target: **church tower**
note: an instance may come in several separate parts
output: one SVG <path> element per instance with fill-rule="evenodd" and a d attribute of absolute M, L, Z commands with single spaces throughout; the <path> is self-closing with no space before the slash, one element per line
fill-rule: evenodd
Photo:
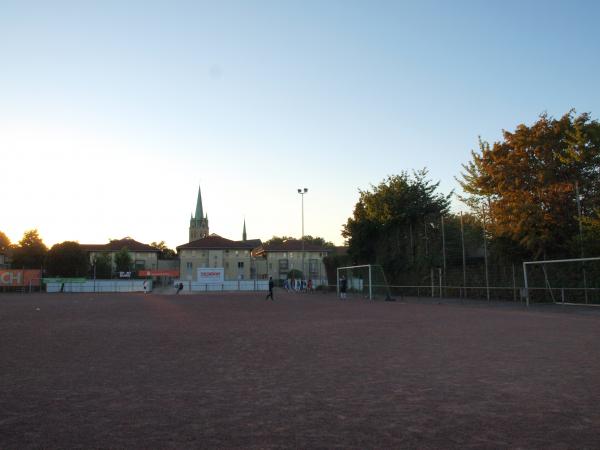
<path fill-rule="evenodd" d="M 191 242 L 208 236 L 209 234 L 208 217 L 203 212 L 201 193 L 200 185 L 199 187 L 195 215 L 196 216 L 192 215 L 190 220 L 189 235 L 189 242 Z"/>

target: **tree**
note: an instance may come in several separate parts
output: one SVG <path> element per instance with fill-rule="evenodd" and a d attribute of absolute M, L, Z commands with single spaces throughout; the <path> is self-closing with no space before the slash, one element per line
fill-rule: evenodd
<path fill-rule="evenodd" d="M 33 269 L 39 269 L 43 264 L 48 249 L 39 236 L 37 229 L 26 231 L 17 246 L 13 247 L 12 265 L 14 268 Z"/>
<path fill-rule="evenodd" d="M 176 257 L 176 253 L 173 249 L 168 248 L 164 241 L 159 241 L 161 242 L 154 242 L 150 243 L 150 246 L 154 247 L 160 251 L 159 258 L 162 259 L 173 259 Z"/>
<path fill-rule="evenodd" d="M 310 235 L 305 235 L 302 239 L 298 239 L 301 241 L 303 240 L 306 244 L 309 244 L 331 249 L 335 248 L 335 246 L 332 242 L 328 241 L 321 237 L 314 237 Z M 277 236 L 273 236 L 272 238 L 264 242 L 264 245 L 282 244 L 286 241 L 291 240 L 295 241 L 299 240 L 288 236 L 283 236 L 281 237 Z"/>
<path fill-rule="evenodd" d="M 333 249 L 336 247 L 335 246 L 332 242 L 328 241 L 321 237 L 314 237 L 310 235 L 305 235 L 302 239 L 305 243 L 329 249 Z"/>
<path fill-rule="evenodd" d="M 59 244 L 55 244 L 48 252 L 46 258 L 46 266 L 48 274 L 52 276 L 71 277 L 83 277 L 87 274 L 89 267 L 89 263 L 86 252 L 82 249 L 79 243 L 70 241 L 66 241 Z"/>
<path fill-rule="evenodd" d="M 590 217 L 600 205 L 600 123 L 590 119 L 588 114 L 575 115 L 573 110 L 557 120 L 543 113 L 532 126 L 519 125 L 514 132 L 504 131 L 503 140 L 492 145 L 480 140 L 478 152 L 472 152 L 472 161 L 465 165 L 460 183 L 466 195 L 463 199 L 479 217 L 486 216 L 490 231 L 496 239 L 503 239 L 506 245 L 514 250 L 519 247 L 534 259 L 554 257 L 578 256 L 577 248 L 573 248 L 573 238 L 578 232 L 577 190 L 579 190 L 583 217 Z"/>
<path fill-rule="evenodd" d="M 7 252 L 11 245 L 10 240 L 6 235 L 6 234 L 1 231 L 0 232 L 0 252 L 5 253 Z"/>
<path fill-rule="evenodd" d="M 323 262 L 327 275 L 327 279 L 331 281 L 336 280 L 337 274 L 337 270 L 339 267 L 350 266 L 351 262 L 349 255 L 345 254 L 336 254 L 334 253 L 323 258 Z"/>
<path fill-rule="evenodd" d="M 280 236 L 273 236 L 272 238 L 268 240 L 263 243 L 265 245 L 281 244 L 286 241 L 289 240 L 296 240 L 292 237 L 286 236 L 278 237 Z"/>
<path fill-rule="evenodd" d="M 448 213 L 450 194 L 446 195 L 436 192 L 440 183 L 433 183 L 427 179 L 427 169 L 413 172 L 411 176 L 406 172 L 388 177 L 369 191 L 359 191 L 360 195 L 359 200 L 355 206 L 353 215 L 343 227 L 342 234 L 348 241 L 348 254 L 353 264 L 381 264 L 392 281 L 399 281 L 410 270 L 425 271 L 426 274 L 433 265 L 440 265 L 431 249 L 433 244 L 432 238 L 434 229 L 439 228 L 439 216 Z"/>
<path fill-rule="evenodd" d="M 115 254 L 114 259 L 115 264 L 117 272 L 127 272 L 131 270 L 132 258 L 127 248 L 128 247 L 123 247 L 120 251 Z"/>
<path fill-rule="evenodd" d="M 112 261 L 111 257 L 109 253 L 101 253 L 95 255 L 93 262 L 93 267 L 95 267 L 95 274 L 96 278 L 103 279 L 111 278 L 112 274 Z"/>

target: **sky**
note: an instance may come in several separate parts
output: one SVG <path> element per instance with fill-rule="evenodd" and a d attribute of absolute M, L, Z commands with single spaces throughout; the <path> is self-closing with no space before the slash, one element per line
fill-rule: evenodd
<path fill-rule="evenodd" d="M 101 243 L 128 236 L 145 243 L 164 240 L 171 248 L 187 243 L 189 222 L 200 184 L 211 233 L 239 241 L 245 219 L 249 238 L 268 239 L 274 235 L 301 237 L 302 200 L 296 189 L 309 188 L 304 198 L 304 232 L 342 245 L 341 227 L 351 215 L 360 193 L 392 174 L 426 168 L 442 193 L 460 192 L 457 178 L 480 138 L 493 143 L 519 124 L 532 124 L 543 111 L 558 118 L 573 108 L 600 118 L 600 3 L 593 1 L 294 1 L 0 1 L 0 171 L 1 177 L 0 230 L 16 243 L 25 230 L 36 228 L 48 246 L 71 239 L 82 243 Z M 453 209 L 463 208 L 455 199 Z"/>

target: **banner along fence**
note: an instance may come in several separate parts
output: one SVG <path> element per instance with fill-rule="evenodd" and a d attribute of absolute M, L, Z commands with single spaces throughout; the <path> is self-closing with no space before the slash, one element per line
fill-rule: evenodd
<path fill-rule="evenodd" d="M 144 282 L 146 282 L 147 291 L 150 292 L 152 289 L 152 280 L 135 279 L 137 280 L 86 280 L 82 282 L 50 282 L 46 283 L 46 292 L 50 293 L 65 292 L 95 292 L 99 293 L 104 292 L 144 292 Z"/>
<path fill-rule="evenodd" d="M 0 291 L 6 292 L 15 291 L 28 291 L 39 290 L 41 285 L 41 270 L 20 270 L 2 269 L 0 272 Z"/>
<path fill-rule="evenodd" d="M 217 283 L 206 283 L 190 281 L 175 280 L 174 285 L 175 287 L 182 283 L 183 285 L 183 290 L 189 292 L 199 292 L 232 291 L 264 291 L 268 290 L 268 280 L 241 280 L 225 281 Z"/>

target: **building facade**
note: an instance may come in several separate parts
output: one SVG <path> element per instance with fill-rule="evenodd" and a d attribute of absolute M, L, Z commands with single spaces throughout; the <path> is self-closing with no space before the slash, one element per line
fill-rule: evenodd
<path fill-rule="evenodd" d="M 214 234 L 177 247 L 180 261 L 180 279 L 188 281 L 198 281 L 198 269 L 211 268 L 224 268 L 224 280 L 250 280 L 255 278 L 256 272 L 252 255 L 252 250 L 261 244 L 259 240 L 233 241 Z"/>
<path fill-rule="evenodd" d="M 132 270 L 154 270 L 158 268 L 158 260 L 159 250 L 149 245 L 141 243 L 129 237 L 118 240 L 114 240 L 106 244 L 82 244 L 81 246 L 88 254 L 89 259 L 91 264 L 99 254 L 107 254 L 112 262 L 114 271 L 115 266 L 114 261 L 115 254 L 122 250 L 123 248 L 127 248 L 132 260 Z"/>
<path fill-rule="evenodd" d="M 180 279 L 186 281 L 199 282 L 199 269 L 222 268 L 225 281 L 240 280 L 265 279 L 285 280 L 293 269 L 303 273 L 305 279 L 320 280 L 322 284 L 327 282 L 326 270 L 322 259 L 330 253 L 331 249 L 296 240 L 287 240 L 283 242 L 265 245 L 258 239 L 247 239 L 246 223 L 244 218 L 241 241 L 235 241 L 227 239 L 215 234 L 209 235 L 207 215 L 203 211 L 200 186 L 199 186 L 195 213 L 190 220 L 189 243 L 177 247 L 180 264 Z"/>
<path fill-rule="evenodd" d="M 300 271 L 305 279 L 318 280 L 326 282 L 327 278 L 326 270 L 323 260 L 331 251 L 331 249 L 324 247 L 311 244 L 305 242 L 303 247 L 301 240 L 287 240 L 280 243 L 264 244 L 254 250 L 253 255 L 256 259 L 256 263 L 257 273 L 259 278 L 267 278 L 271 277 L 275 280 L 285 280 L 292 269 Z"/>

